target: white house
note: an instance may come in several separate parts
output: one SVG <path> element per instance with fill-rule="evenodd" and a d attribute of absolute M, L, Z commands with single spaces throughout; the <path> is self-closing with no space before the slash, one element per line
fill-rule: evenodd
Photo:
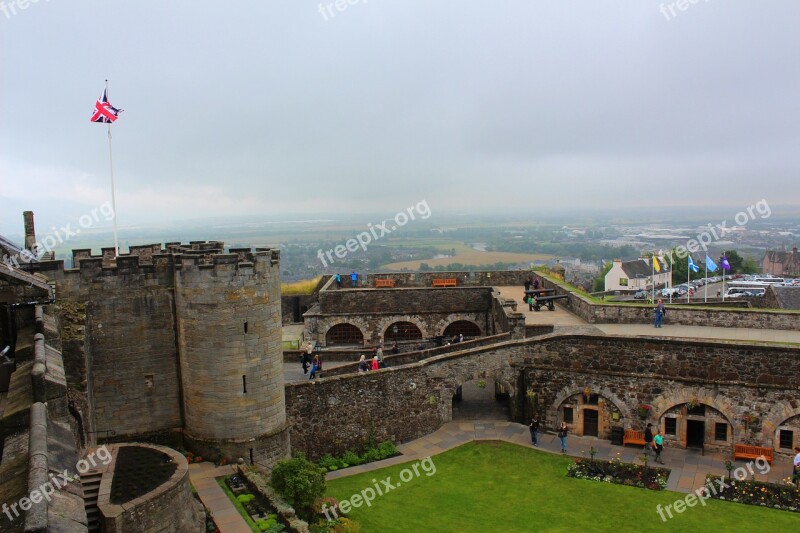
<path fill-rule="evenodd" d="M 637 291 L 651 289 L 654 285 L 658 288 L 672 286 L 672 272 L 664 258 L 657 258 L 661 269 L 653 274 L 653 268 L 649 258 L 641 258 L 636 260 L 624 262 L 618 259 L 614 260 L 611 268 L 605 277 L 605 291 L 632 290 Z"/>

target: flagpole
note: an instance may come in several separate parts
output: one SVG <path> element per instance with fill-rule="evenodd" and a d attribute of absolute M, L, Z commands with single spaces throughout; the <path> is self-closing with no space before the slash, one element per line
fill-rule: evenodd
<path fill-rule="evenodd" d="M 690 282 L 691 270 L 688 265 L 688 258 L 687 260 L 687 304 L 690 303 L 691 287 Z M 691 256 L 688 257 L 691 258 Z"/>
<path fill-rule="evenodd" d="M 651 296 L 652 303 L 655 303 L 655 273 L 654 262 L 651 258 L 651 269 L 652 273 L 651 278 L 652 283 Z M 653 253 L 653 258 L 654 256 L 654 251 Z"/>
<path fill-rule="evenodd" d="M 708 257 L 706 252 L 705 270 L 705 274 L 704 295 L 704 303 L 707 303 L 707 298 L 708 276 Z"/>
<path fill-rule="evenodd" d="M 720 261 L 720 268 L 722 275 L 722 279 L 723 283 L 722 288 L 722 297 L 723 303 L 725 300 L 725 295 L 726 297 L 725 290 L 725 279 L 726 277 L 725 272 L 726 272 L 723 266 L 722 265 L 722 261 Z"/>
<path fill-rule="evenodd" d="M 119 252 L 117 228 L 115 197 L 115 187 L 113 167 L 112 142 L 111 125 L 109 121 L 108 126 L 109 157 L 110 169 L 111 187 L 112 199 L 112 204 L 113 218 L 112 216 L 113 225 L 114 241 L 115 257 L 119 256 Z M 106 84 L 106 96 L 108 99 L 108 80 L 105 80 Z"/>

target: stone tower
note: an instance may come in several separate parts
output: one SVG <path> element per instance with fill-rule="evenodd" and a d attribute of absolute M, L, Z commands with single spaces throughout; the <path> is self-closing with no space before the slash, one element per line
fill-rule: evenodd
<path fill-rule="evenodd" d="M 267 465 L 290 454 L 289 433 L 286 421 L 281 337 L 281 300 L 278 250 L 260 249 L 232 249 L 230 254 L 213 253 L 221 250 L 184 249 L 171 251 L 179 254 L 175 272 L 175 298 L 178 346 L 184 410 L 184 437 L 188 448 L 212 456 L 218 454 Z"/>

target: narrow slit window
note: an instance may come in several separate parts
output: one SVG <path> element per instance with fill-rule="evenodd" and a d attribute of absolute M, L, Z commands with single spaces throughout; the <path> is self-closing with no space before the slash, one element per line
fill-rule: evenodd
<path fill-rule="evenodd" d="M 243 389 L 243 393 L 246 394 L 247 392 L 247 386 L 246 375 L 243 375 L 242 378 Z"/>
<path fill-rule="evenodd" d="M 243 329 L 245 335 L 246 334 L 248 333 L 248 323 L 246 320 L 243 325 Z"/>

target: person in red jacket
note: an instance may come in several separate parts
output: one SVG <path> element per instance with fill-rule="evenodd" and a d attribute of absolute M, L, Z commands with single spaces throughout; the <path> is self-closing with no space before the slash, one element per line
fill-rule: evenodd
<path fill-rule="evenodd" d="M 373 357 L 371 366 L 371 370 L 373 370 L 374 371 L 380 369 L 379 362 L 377 355 Z"/>

